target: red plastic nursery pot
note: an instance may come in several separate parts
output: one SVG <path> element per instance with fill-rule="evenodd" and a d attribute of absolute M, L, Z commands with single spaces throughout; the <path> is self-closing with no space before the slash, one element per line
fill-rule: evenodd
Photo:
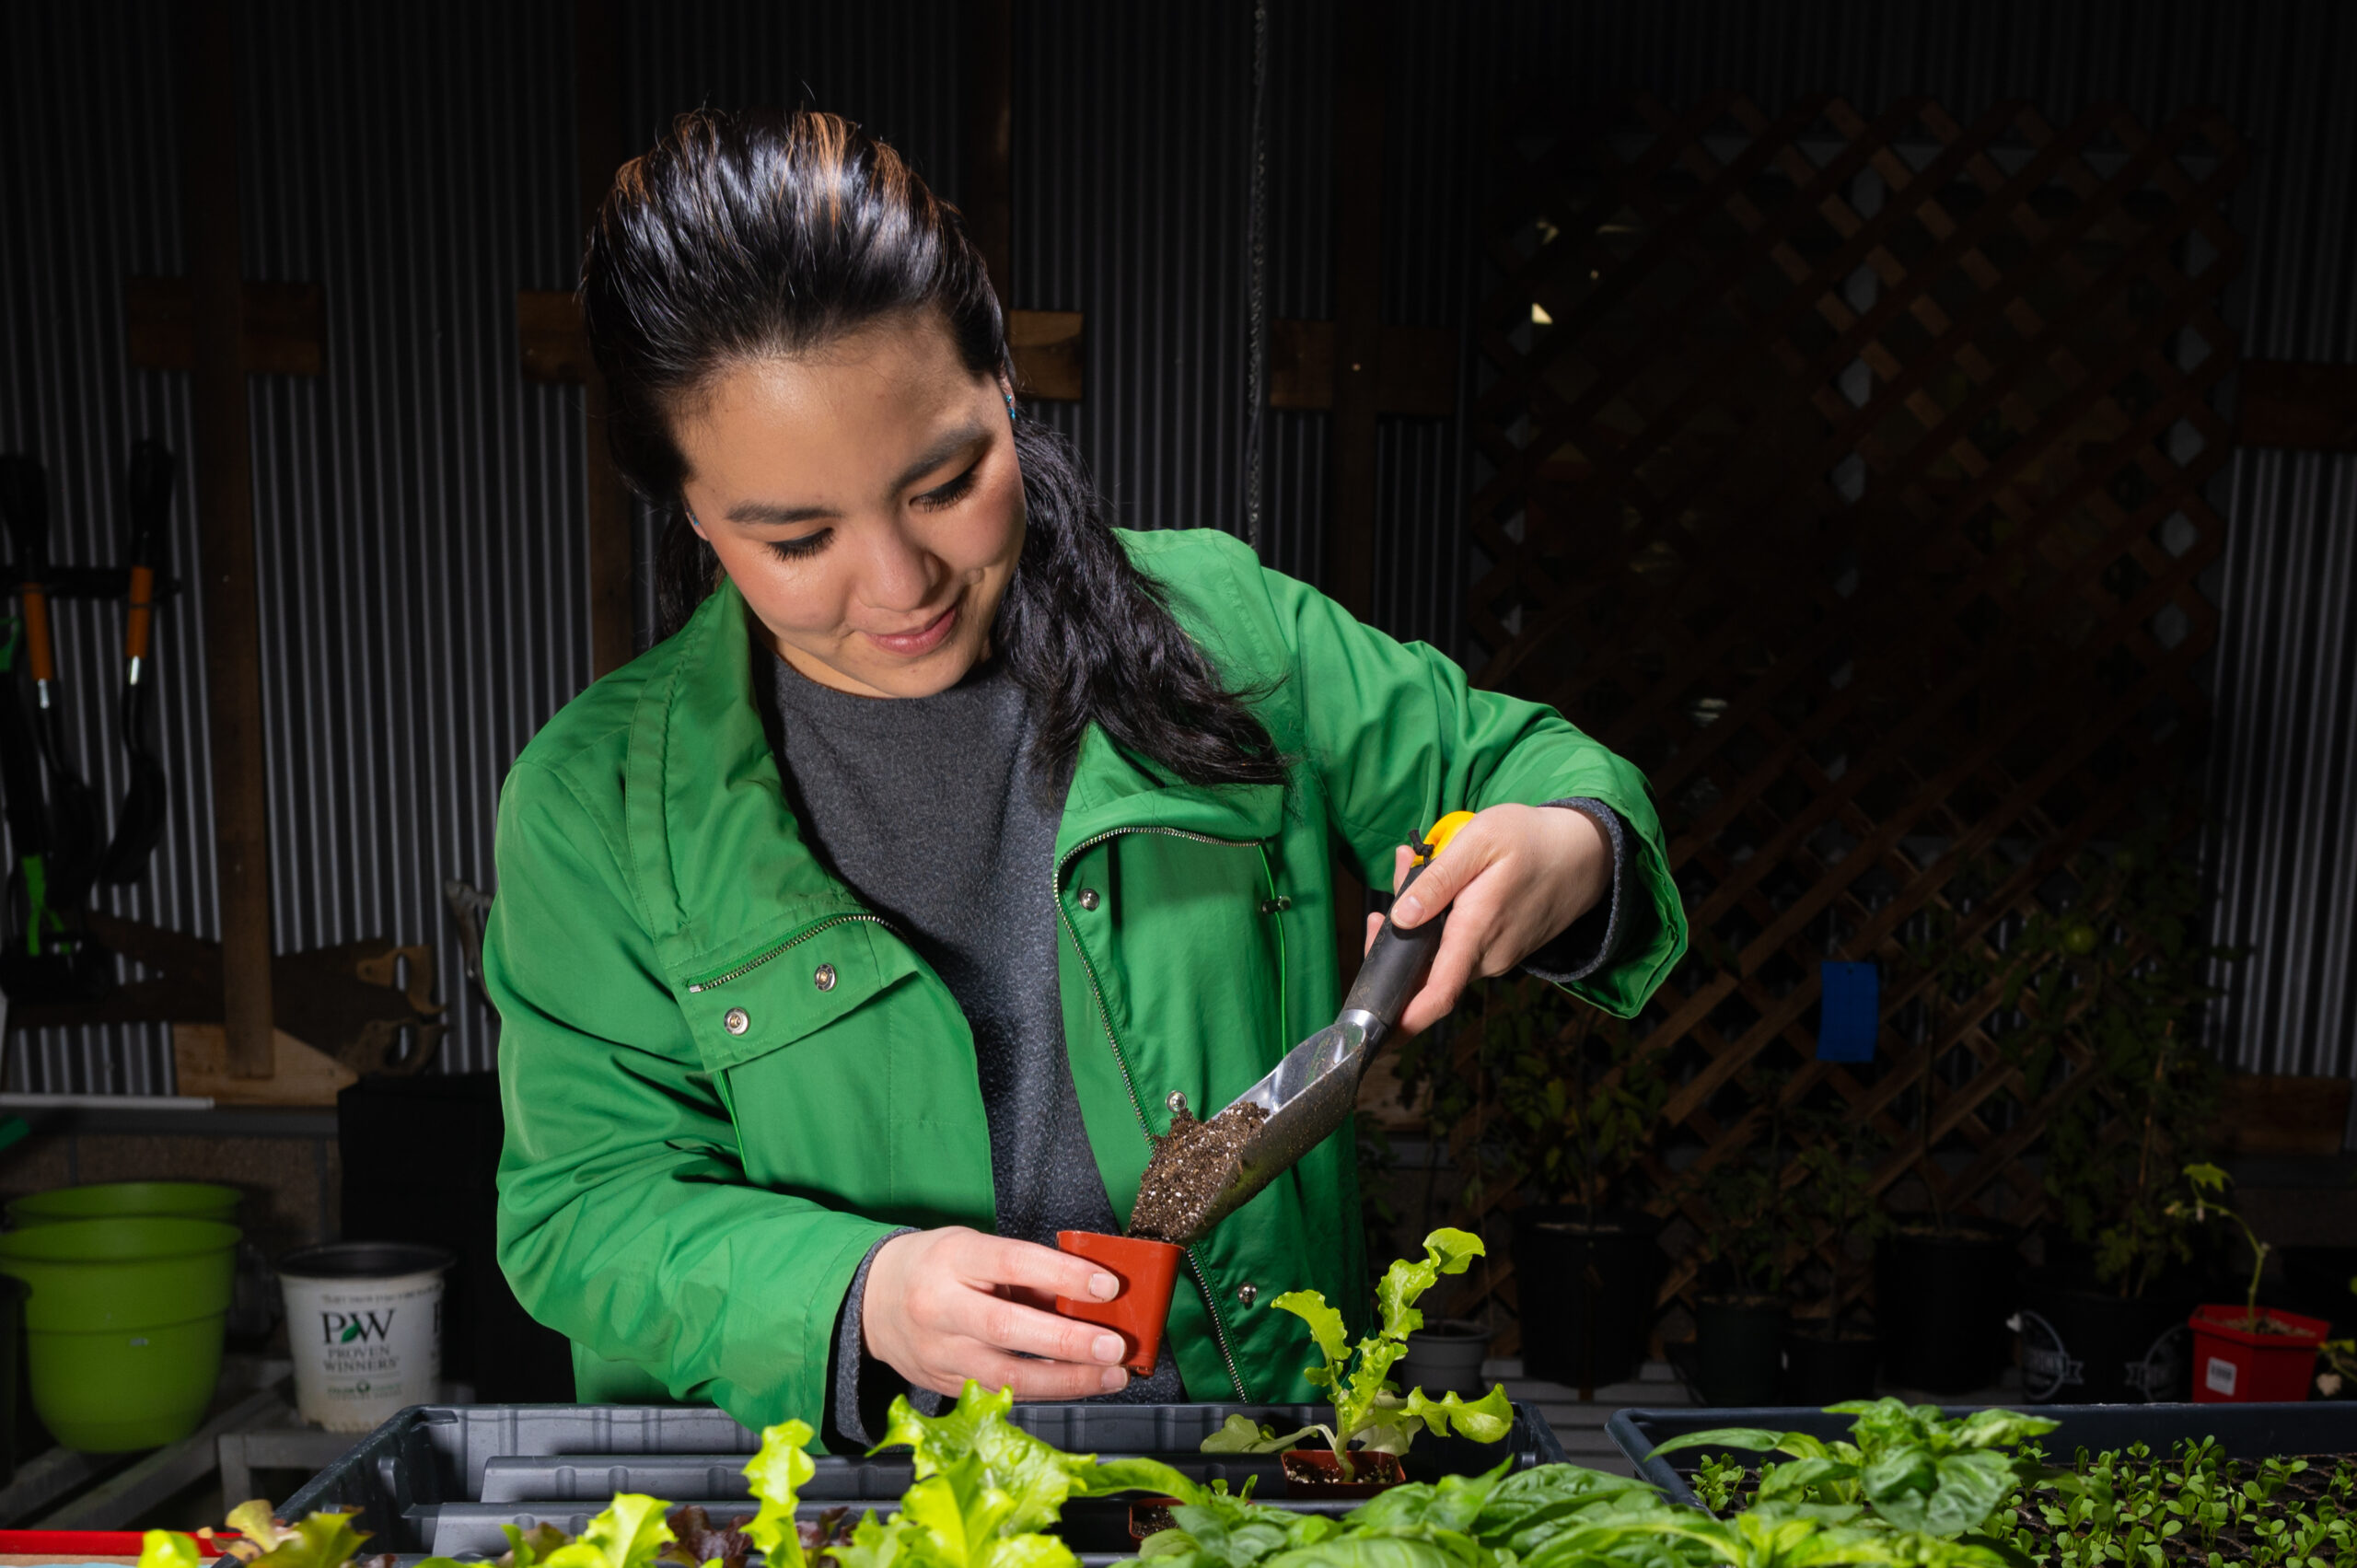
<path fill-rule="evenodd" d="M 2276 1309 L 2260 1308 L 2260 1320 L 2277 1331 L 2258 1333 L 2243 1327 L 2247 1309 L 2239 1305 L 2205 1304 L 2197 1307 L 2189 1321 L 2194 1336 L 2192 1398 L 2195 1403 L 2299 1401 L 2305 1400 L 2316 1354 L 2331 1327 L 2325 1321 Z"/>
<path fill-rule="evenodd" d="M 1098 1264 L 1120 1282 L 1120 1292 L 1109 1301 L 1078 1300 L 1059 1295 L 1054 1306 L 1059 1315 L 1108 1327 L 1120 1336 L 1125 1351 L 1123 1365 L 1139 1376 L 1150 1376 L 1155 1369 L 1182 1249 L 1176 1245 L 1154 1240 L 1062 1230 L 1057 1235 L 1058 1249 Z"/>

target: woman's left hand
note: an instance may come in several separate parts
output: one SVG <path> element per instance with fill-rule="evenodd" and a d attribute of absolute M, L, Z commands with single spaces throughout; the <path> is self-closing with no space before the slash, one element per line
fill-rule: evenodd
<path fill-rule="evenodd" d="M 1411 929 L 1443 907 L 1451 912 L 1427 981 L 1408 1005 L 1395 1035 L 1419 1034 L 1450 1012 L 1471 979 L 1504 974 L 1596 905 L 1608 891 L 1613 872 L 1611 845 L 1603 829 L 1585 811 L 1568 807 L 1503 805 L 1479 812 L 1457 832 L 1407 893 L 1396 900 L 1390 917 L 1401 930 Z M 1414 851 L 1404 844 L 1396 852 L 1394 887 L 1398 888 L 1413 864 Z M 1369 915 L 1365 940 L 1371 945 L 1384 917 Z"/>

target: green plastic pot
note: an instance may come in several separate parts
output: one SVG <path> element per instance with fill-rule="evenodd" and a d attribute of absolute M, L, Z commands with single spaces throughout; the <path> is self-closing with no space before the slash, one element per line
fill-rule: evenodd
<path fill-rule="evenodd" d="M 178 1441 L 196 1429 L 215 1390 L 240 1232 L 231 1225 L 199 1220 L 138 1217 L 44 1224 L 0 1237 L 0 1273 L 23 1281 L 30 1391 L 35 1410 L 60 1444 L 98 1454 L 149 1448 Z"/>
<path fill-rule="evenodd" d="M 206 1183 L 166 1181 L 129 1181 L 73 1186 L 37 1193 L 9 1201 L 5 1213 L 15 1226 L 24 1227 L 64 1222 L 128 1217 L 168 1217 L 233 1224 L 241 1194 L 236 1188 Z"/>

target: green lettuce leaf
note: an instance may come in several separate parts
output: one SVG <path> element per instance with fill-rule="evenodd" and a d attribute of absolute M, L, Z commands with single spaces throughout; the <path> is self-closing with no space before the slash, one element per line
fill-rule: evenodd
<path fill-rule="evenodd" d="M 180 1532 L 152 1529 L 144 1534 L 137 1568 L 199 1568 L 199 1553 L 193 1537 Z"/>
<path fill-rule="evenodd" d="M 969 1380 L 956 1406 L 936 1417 L 921 1416 L 904 1397 L 892 1402 L 885 1434 L 872 1452 L 904 1445 L 912 1450 L 917 1481 L 903 1496 L 900 1512 L 890 1520 L 863 1519 L 849 1545 L 834 1551 L 843 1568 L 1074 1568 L 1077 1561 L 1062 1541 L 1043 1532 L 1057 1520 L 1067 1499 L 1136 1490 L 1161 1492 L 1192 1503 L 1203 1490 L 1182 1473 L 1159 1461 L 1133 1458 L 1099 1464 L 1092 1455 L 1068 1455 L 1010 1423 L 1011 1392 L 989 1392 Z"/>
<path fill-rule="evenodd" d="M 1297 1445 L 1300 1438 L 1318 1429 L 1316 1425 L 1305 1426 L 1291 1434 L 1278 1434 L 1271 1426 L 1262 1424 L 1243 1414 L 1231 1414 L 1218 1431 L 1206 1437 L 1199 1446 L 1199 1451 L 1206 1453 L 1259 1453 L 1280 1452 Z"/>
<path fill-rule="evenodd" d="M 806 1568 L 795 1515 L 799 1489 L 815 1476 L 815 1464 L 805 1448 L 815 1434 L 810 1425 L 797 1419 L 765 1428 L 760 1450 L 743 1469 L 761 1508 L 743 1529 L 772 1568 Z"/>
<path fill-rule="evenodd" d="M 1300 1318 L 1307 1326 L 1326 1365 L 1321 1367 L 1304 1368 L 1307 1381 L 1339 1394 L 1344 1368 L 1351 1356 L 1347 1328 L 1341 1312 L 1328 1305 L 1320 1292 L 1298 1290 L 1282 1294 L 1270 1304 L 1274 1308 Z"/>
<path fill-rule="evenodd" d="M 608 1508 L 591 1519 L 578 1539 L 550 1552 L 543 1561 L 548 1568 L 651 1568 L 664 1545 L 675 1539 L 665 1518 L 668 1504 L 645 1494 L 617 1493 Z M 331 1568 L 333 1561 L 317 1568 Z"/>
<path fill-rule="evenodd" d="M 254 1499 L 242 1504 L 228 1512 L 226 1523 L 261 1552 L 268 1552 L 294 1535 L 294 1531 L 281 1523 L 275 1516 L 273 1505 L 265 1500 Z"/>
<path fill-rule="evenodd" d="M 313 1513 L 284 1533 L 271 1550 L 255 1560 L 255 1568 L 337 1568 L 356 1555 L 367 1537 L 351 1523 L 357 1510 Z"/>
<path fill-rule="evenodd" d="M 1424 1238 L 1424 1259 L 1395 1260 L 1376 1286 L 1376 1297 L 1383 1337 L 1403 1341 L 1409 1333 L 1423 1328 L 1422 1315 L 1412 1304 L 1444 1274 L 1462 1274 L 1474 1258 L 1485 1255 L 1485 1246 L 1478 1237 L 1458 1229 L 1440 1227 Z"/>
<path fill-rule="evenodd" d="M 1453 1390 L 1435 1402 L 1419 1389 L 1411 1390 L 1406 1400 L 1406 1414 L 1422 1421 L 1428 1430 L 1439 1436 L 1453 1429 L 1457 1434 L 1478 1443 L 1494 1443 L 1505 1437 L 1512 1429 L 1514 1417 L 1511 1403 L 1503 1385 L 1497 1385 L 1479 1400 L 1468 1403 Z"/>

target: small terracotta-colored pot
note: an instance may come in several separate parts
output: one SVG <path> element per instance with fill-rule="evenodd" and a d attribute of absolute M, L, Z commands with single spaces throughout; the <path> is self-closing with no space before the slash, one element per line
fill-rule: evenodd
<path fill-rule="evenodd" d="M 1121 1338 L 1125 1353 L 1122 1365 L 1138 1376 L 1150 1376 L 1155 1370 L 1182 1249 L 1166 1242 L 1085 1232 L 1059 1231 L 1057 1239 L 1059 1249 L 1093 1261 L 1120 1281 L 1120 1292 L 1109 1302 L 1057 1296 L 1054 1308 L 1062 1316 L 1110 1328 Z"/>
<path fill-rule="evenodd" d="M 1178 1498 L 1155 1493 L 1137 1500 L 1130 1505 L 1128 1519 L 1129 1535 L 1132 1540 L 1142 1542 L 1155 1534 L 1177 1527 L 1172 1510 L 1180 1504 Z"/>
<path fill-rule="evenodd" d="M 1336 1456 L 1329 1449 L 1292 1449 L 1279 1456 L 1288 1497 L 1298 1500 L 1369 1498 L 1387 1489 L 1404 1483 L 1407 1478 L 1399 1458 L 1391 1454 L 1355 1452 L 1352 1455 L 1353 1480 L 1341 1481 Z"/>

